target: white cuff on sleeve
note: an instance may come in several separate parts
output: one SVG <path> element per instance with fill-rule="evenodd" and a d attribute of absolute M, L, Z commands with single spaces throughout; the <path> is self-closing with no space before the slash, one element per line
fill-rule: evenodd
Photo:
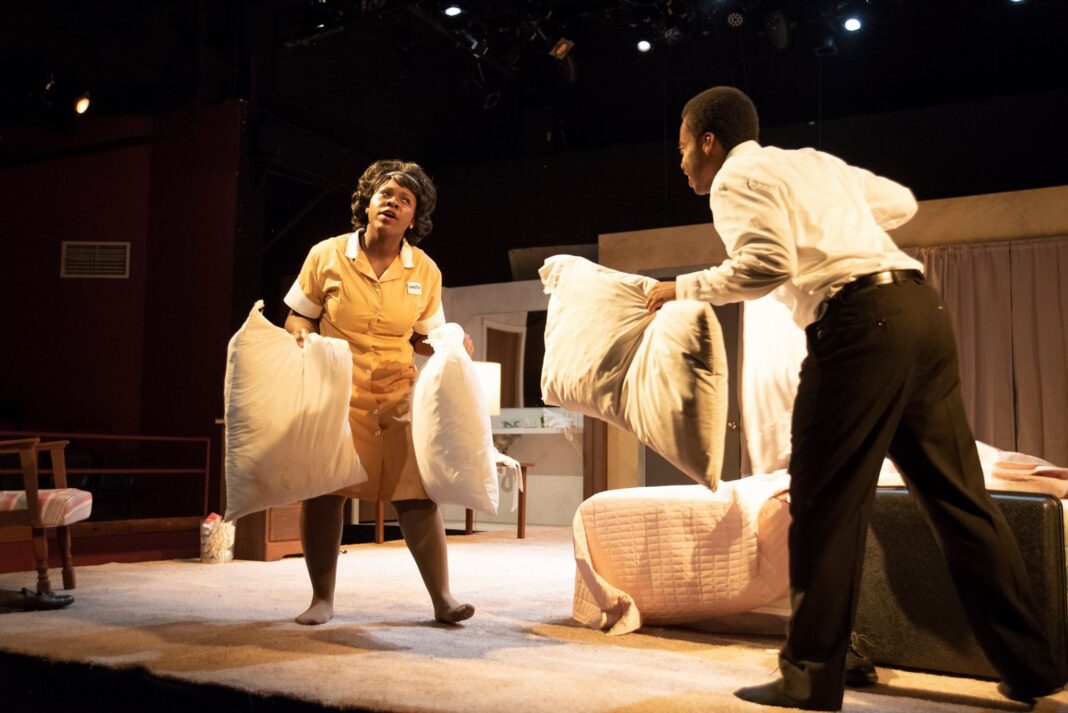
<path fill-rule="evenodd" d="M 700 300 L 700 292 L 698 284 L 700 279 L 701 273 L 689 273 L 680 275 L 675 278 L 676 288 L 676 298 L 680 300 Z"/>
<path fill-rule="evenodd" d="M 414 330 L 419 333 L 424 335 L 428 334 L 435 328 L 445 324 L 445 318 L 443 308 L 440 303 L 437 311 L 430 318 L 414 323 Z"/>
<path fill-rule="evenodd" d="M 303 316 L 313 319 L 318 319 L 323 311 L 323 307 L 312 302 L 305 296 L 300 287 L 299 279 L 294 281 L 292 286 L 284 298 L 284 302 L 295 312 Z"/>

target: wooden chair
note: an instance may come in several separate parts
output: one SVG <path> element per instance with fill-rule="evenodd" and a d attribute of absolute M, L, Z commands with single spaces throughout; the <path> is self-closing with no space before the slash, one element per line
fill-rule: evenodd
<path fill-rule="evenodd" d="M 64 589 L 75 589 L 75 577 L 72 560 L 69 525 L 89 517 L 92 506 L 92 494 L 87 491 L 67 487 L 64 449 L 69 441 L 42 442 L 36 438 L 0 441 L 0 455 L 15 454 L 19 455 L 24 490 L 0 491 L 0 527 L 31 527 L 38 575 L 37 590 L 43 594 L 52 592 L 48 569 L 48 546 L 46 530 L 55 528 L 61 555 Z M 44 489 L 40 487 L 38 468 L 38 454 L 45 450 L 51 455 L 54 489 Z"/>

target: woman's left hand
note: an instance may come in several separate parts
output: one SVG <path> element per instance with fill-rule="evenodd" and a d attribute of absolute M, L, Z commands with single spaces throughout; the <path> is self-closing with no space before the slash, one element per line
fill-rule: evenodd
<path fill-rule="evenodd" d="M 470 334 L 465 333 L 463 341 L 463 345 L 465 349 L 469 356 L 474 356 L 474 345 L 473 340 Z"/>

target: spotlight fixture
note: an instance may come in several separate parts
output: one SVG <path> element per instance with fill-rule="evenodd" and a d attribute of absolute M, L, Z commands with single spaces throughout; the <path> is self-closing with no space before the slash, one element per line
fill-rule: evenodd
<path fill-rule="evenodd" d="M 673 47 L 681 45 L 685 39 L 685 34 L 678 27 L 670 26 L 665 29 L 663 33 L 663 38 L 668 45 Z"/>
<path fill-rule="evenodd" d="M 737 12 L 730 12 L 727 17 L 727 21 L 728 25 L 732 28 L 738 28 L 742 26 L 744 22 L 744 17 L 741 13 Z"/>
<path fill-rule="evenodd" d="M 652 48 L 652 44 L 648 41 L 644 39 L 639 40 L 636 46 L 638 51 L 644 53 L 648 53 Z"/>
<path fill-rule="evenodd" d="M 834 35 L 826 35 L 814 49 L 814 53 L 820 57 L 827 57 L 836 55 L 838 51 L 835 40 Z"/>
<path fill-rule="evenodd" d="M 860 19 L 855 16 L 849 16 L 843 23 L 843 28 L 850 32 L 858 32 L 862 27 L 862 23 Z"/>
<path fill-rule="evenodd" d="M 789 22 L 784 12 L 780 8 L 763 14 L 764 34 L 775 49 L 781 51 L 786 49 L 790 42 Z"/>
<path fill-rule="evenodd" d="M 460 30 L 459 36 L 463 41 L 470 53 L 476 57 L 482 57 L 487 54 L 489 47 L 485 40 L 466 30 Z"/>
<path fill-rule="evenodd" d="M 457 5 L 450 5 L 444 9 L 444 14 L 449 17 L 455 17 L 459 15 L 463 12 L 462 8 Z"/>
<path fill-rule="evenodd" d="M 567 38 L 562 37 L 556 41 L 556 42 L 548 54 L 558 60 L 563 60 L 568 54 L 575 43 L 571 40 Z"/>
<path fill-rule="evenodd" d="M 85 114 L 90 107 L 90 93 L 87 91 L 81 94 L 75 99 L 73 104 L 74 110 L 77 114 Z"/>

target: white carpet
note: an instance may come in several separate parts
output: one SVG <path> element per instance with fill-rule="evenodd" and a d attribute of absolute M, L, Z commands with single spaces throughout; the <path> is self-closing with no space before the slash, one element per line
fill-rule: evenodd
<path fill-rule="evenodd" d="M 685 629 L 647 629 L 619 638 L 575 626 L 570 617 L 574 570 L 569 528 L 531 528 L 527 541 L 503 531 L 449 539 L 454 595 L 477 606 L 476 616 L 460 628 L 433 624 L 429 599 L 404 544 L 346 546 L 340 561 L 335 620 L 321 627 L 303 627 L 291 621 L 307 604 L 310 591 L 302 558 L 289 558 L 272 564 L 240 561 L 218 566 L 182 561 L 79 567 L 75 604 L 55 612 L 20 612 L 0 614 L 0 650 L 115 667 L 139 666 L 160 677 L 217 684 L 262 694 L 276 694 L 335 706 L 390 711 L 443 711 L 451 713 L 597 713 L 768 710 L 736 700 L 730 693 L 739 686 L 761 683 L 775 677 L 777 640 L 711 634 Z M 846 692 L 845 711 L 1021 711 L 1027 708 L 1000 698 L 992 682 L 879 669 L 882 683 L 873 689 Z M 0 574 L 2 590 L 33 586 L 33 573 Z M 1068 711 L 1068 692 L 1040 701 L 1036 711 Z"/>

